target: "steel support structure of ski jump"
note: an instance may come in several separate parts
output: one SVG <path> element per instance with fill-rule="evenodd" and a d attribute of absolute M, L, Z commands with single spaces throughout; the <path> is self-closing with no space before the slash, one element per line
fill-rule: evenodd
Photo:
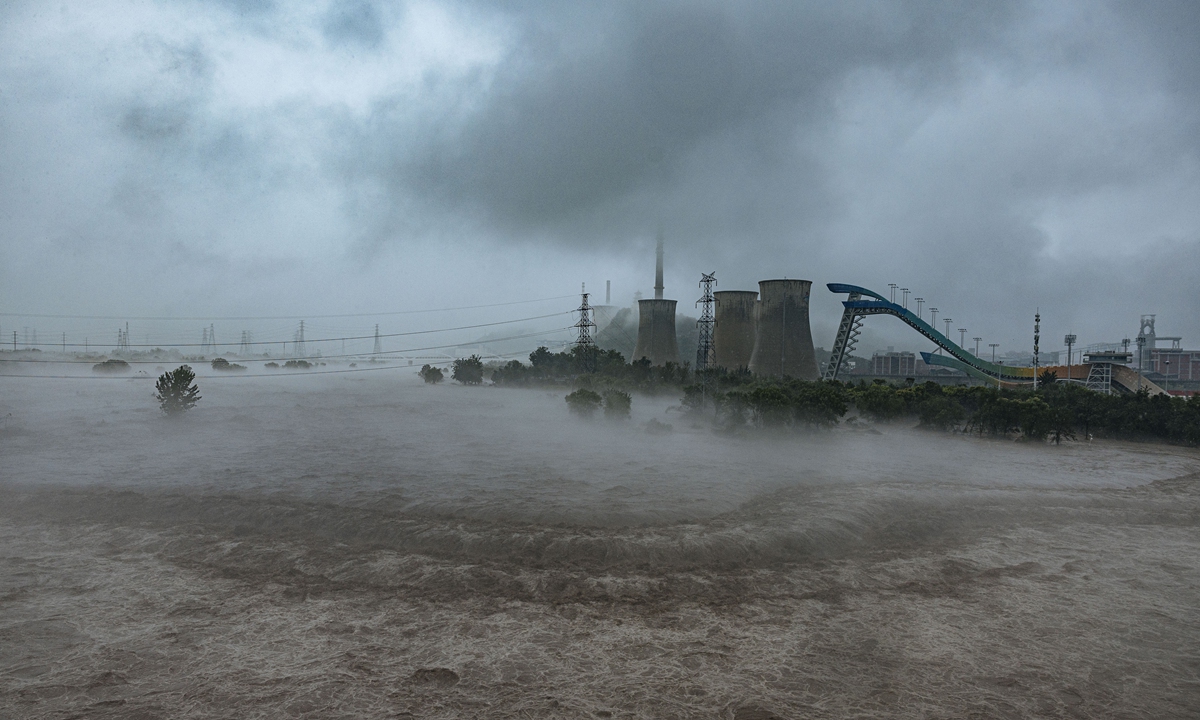
<path fill-rule="evenodd" d="M 844 311 L 829 363 L 822 376 L 825 380 L 836 380 L 846 361 L 854 348 L 861 330 L 862 320 L 869 315 L 892 315 L 899 318 L 945 351 L 949 355 L 938 355 L 926 352 L 920 353 L 925 363 L 959 370 L 975 378 L 1009 387 L 1031 385 L 1034 378 L 1034 367 L 1013 367 L 982 360 L 961 347 L 911 311 L 864 287 L 831 282 L 827 286 L 832 293 L 848 295 L 848 299 L 843 301 Z M 1122 365 L 1112 365 L 1099 376 L 1089 378 L 1107 386 L 1119 385 L 1130 393 L 1144 390 L 1152 394 L 1165 394 L 1164 390 L 1143 377 L 1135 379 L 1136 373 Z M 1091 375 L 1090 368 L 1080 365 L 1078 369 Z"/>
<path fill-rule="evenodd" d="M 979 379 L 1006 384 L 1024 384 L 1033 382 L 1033 368 L 1009 367 L 979 359 L 947 337 L 911 311 L 866 288 L 848 284 L 830 283 L 826 286 L 831 292 L 848 295 L 848 299 L 842 302 L 845 308 L 830 360 L 823 375 L 824 379 L 835 380 L 857 342 L 863 317 L 870 315 L 892 315 L 897 317 L 948 353 L 948 357 L 921 352 L 922 360 L 929 365 L 939 365 L 963 371 Z"/>

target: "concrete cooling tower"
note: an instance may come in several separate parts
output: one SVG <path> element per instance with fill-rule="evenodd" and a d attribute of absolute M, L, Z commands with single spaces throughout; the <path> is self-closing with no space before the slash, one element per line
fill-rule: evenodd
<path fill-rule="evenodd" d="M 713 294 L 715 301 L 715 324 L 713 330 L 713 339 L 715 350 L 715 365 L 730 370 L 749 367 L 753 353 L 756 335 L 756 309 L 758 293 L 753 291 L 718 291 Z"/>
<path fill-rule="evenodd" d="M 632 361 L 648 358 L 652 365 L 661 365 L 667 362 L 679 362 L 678 344 L 675 326 L 676 308 L 676 301 L 663 299 L 664 238 L 660 230 L 657 240 L 655 299 L 642 299 L 638 301 L 639 309 L 639 325 L 637 341 Z"/>
<path fill-rule="evenodd" d="M 759 282 L 760 292 L 756 339 L 749 367 L 753 373 L 770 376 L 788 376 L 799 379 L 814 381 L 818 379 L 818 366 L 816 362 L 809 321 L 809 303 L 811 280 L 767 280 Z"/>
<path fill-rule="evenodd" d="M 676 305 L 678 301 L 661 299 L 643 299 L 638 301 L 639 309 L 639 324 L 637 342 L 632 360 L 638 360 L 644 357 L 649 359 L 652 365 L 661 365 L 667 362 L 679 363 L 679 357 L 675 324 Z"/>

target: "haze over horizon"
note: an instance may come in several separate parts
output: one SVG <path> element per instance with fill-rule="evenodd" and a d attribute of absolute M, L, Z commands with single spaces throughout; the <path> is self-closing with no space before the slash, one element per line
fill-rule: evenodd
<path fill-rule="evenodd" d="M 165 1 L 157 2 L 9 3 L 0 9 L 0 313 L 5 334 L 34 314 L 165 316 L 311 315 L 439 308 L 571 295 L 583 281 L 599 296 L 610 279 L 616 305 L 652 291 L 654 236 L 660 227 L 667 238 L 666 292 L 689 315 L 700 273 L 716 271 L 722 289 L 754 289 L 757 280 L 786 275 L 814 280 L 812 323 L 815 343 L 829 347 L 841 309 L 826 282 L 907 286 L 961 326 L 1009 350 L 1028 347 L 1035 307 L 1043 313 L 1043 350 L 1075 331 L 1083 344 L 1133 336 L 1141 313 L 1157 313 L 1159 332 L 1200 346 L 1196 291 L 1200 276 L 1200 7 L 1189 3 L 1068 2 L 967 5 L 926 2 L 821 4 L 361 2 Z M 868 321 L 861 348 L 926 348 L 898 322 Z M 454 315 L 454 324 L 541 314 L 511 309 Z M 61 330 L 49 319 L 35 323 L 46 336 Z M 422 326 L 409 319 L 384 332 Z"/>

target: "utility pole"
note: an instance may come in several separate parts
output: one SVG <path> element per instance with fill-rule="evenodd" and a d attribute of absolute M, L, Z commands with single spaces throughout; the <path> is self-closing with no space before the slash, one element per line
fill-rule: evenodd
<path fill-rule="evenodd" d="M 1074 334 L 1067 334 L 1064 338 L 1064 343 L 1068 346 L 1067 369 L 1067 381 L 1071 381 L 1071 368 L 1073 351 L 1072 349 L 1077 340 L 1077 336 Z"/>
<path fill-rule="evenodd" d="M 586 291 L 586 285 L 581 283 L 581 305 L 577 310 L 580 314 L 580 318 L 574 326 L 578 331 L 576 344 L 577 354 L 582 363 L 584 372 L 590 373 L 595 372 L 595 345 L 590 333 L 595 329 L 596 325 L 592 319 L 592 310 L 588 302 L 589 295 Z"/>

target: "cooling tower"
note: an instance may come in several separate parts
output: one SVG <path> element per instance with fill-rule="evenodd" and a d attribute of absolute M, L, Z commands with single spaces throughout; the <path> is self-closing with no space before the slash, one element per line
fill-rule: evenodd
<path fill-rule="evenodd" d="M 760 282 L 760 298 L 757 316 L 757 328 L 755 344 L 749 367 L 756 374 L 771 376 L 784 375 L 809 381 L 819 379 L 809 320 L 809 301 L 811 282 L 804 280 L 768 280 Z"/>
<path fill-rule="evenodd" d="M 643 299 L 638 301 L 639 309 L 639 324 L 637 341 L 632 360 L 638 360 L 644 357 L 649 359 L 652 365 L 661 365 L 667 362 L 679 362 L 678 348 L 675 323 L 676 301 L 660 299 Z"/>
<path fill-rule="evenodd" d="M 731 370 L 750 366 L 756 335 L 756 306 L 758 293 L 753 291 L 718 291 L 713 293 L 715 300 L 715 325 L 713 331 L 713 338 L 715 349 L 715 365 Z"/>

